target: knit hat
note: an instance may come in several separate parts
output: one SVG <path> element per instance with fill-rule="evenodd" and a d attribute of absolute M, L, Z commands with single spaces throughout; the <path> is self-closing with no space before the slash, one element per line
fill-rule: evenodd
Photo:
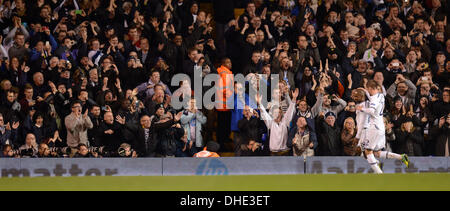
<path fill-rule="evenodd" d="M 162 110 L 163 108 L 165 112 L 165 108 L 163 103 L 160 103 L 156 105 L 155 109 L 155 113 L 160 109 L 162 108 Z"/>

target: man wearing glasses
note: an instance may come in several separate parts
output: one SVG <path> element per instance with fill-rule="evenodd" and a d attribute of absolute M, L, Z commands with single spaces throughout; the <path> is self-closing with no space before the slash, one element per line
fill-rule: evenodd
<path fill-rule="evenodd" d="M 88 109 L 82 114 L 82 107 L 80 101 L 75 101 L 71 107 L 72 111 L 65 119 L 65 123 L 67 130 L 67 145 L 72 148 L 77 148 L 80 143 L 84 144 L 89 146 L 87 132 L 87 130 L 93 128 L 93 124 L 88 114 Z"/>

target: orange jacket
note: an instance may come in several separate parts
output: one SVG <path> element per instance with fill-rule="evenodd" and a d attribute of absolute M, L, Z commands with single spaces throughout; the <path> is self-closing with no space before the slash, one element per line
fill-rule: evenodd
<path fill-rule="evenodd" d="M 233 107 L 227 107 L 227 100 L 233 100 L 232 98 L 233 92 L 231 88 L 234 86 L 234 79 L 232 71 L 225 67 L 226 66 L 222 66 L 217 69 L 218 75 L 219 73 L 220 78 L 217 84 L 216 83 L 217 88 L 217 92 L 216 94 L 218 99 L 217 106 L 217 110 L 220 111 L 226 111 L 230 109 L 233 109 Z"/>
<path fill-rule="evenodd" d="M 206 147 L 204 147 L 203 151 L 201 151 L 195 154 L 194 155 L 193 157 L 205 158 L 208 157 L 220 157 L 217 153 L 213 152 L 211 152 L 207 151 Z"/>

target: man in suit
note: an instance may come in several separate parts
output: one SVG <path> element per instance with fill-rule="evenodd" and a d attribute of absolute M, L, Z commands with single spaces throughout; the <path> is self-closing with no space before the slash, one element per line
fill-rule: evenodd
<path fill-rule="evenodd" d="M 154 60 L 155 56 L 150 50 L 149 40 L 146 38 L 141 38 L 140 43 L 140 50 L 137 52 L 138 56 L 138 57 L 143 65 L 144 65 L 144 69 L 147 70 L 152 66 L 152 61 Z"/>
<path fill-rule="evenodd" d="M 156 146 L 152 140 L 153 133 L 152 133 L 150 128 L 151 126 L 151 118 L 147 115 L 145 115 L 140 118 L 140 128 L 139 125 L 136 129 L 136 136 L 135 143 L 133 143 L 133 147 L 137 152 L 140 158 L 141 157 L 149 157 L 151 153 L 155 150 Z"/>

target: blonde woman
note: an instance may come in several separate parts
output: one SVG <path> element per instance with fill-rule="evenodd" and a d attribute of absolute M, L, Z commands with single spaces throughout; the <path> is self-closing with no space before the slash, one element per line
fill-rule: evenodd
<path fill-rule="evenodd" d="M 343 125 L 343 129 L 341 133 L 341 143 L 342 141 L 344 155 L 349 156 L 358 156 L 362 153 L 360 149 L 357 145 L 358 144 L 358 140 L 356 137 L 357 130 L 356 126 L 355 121 L 352 117 L 347 117 L 349 118 L 346 118 Z"/>

